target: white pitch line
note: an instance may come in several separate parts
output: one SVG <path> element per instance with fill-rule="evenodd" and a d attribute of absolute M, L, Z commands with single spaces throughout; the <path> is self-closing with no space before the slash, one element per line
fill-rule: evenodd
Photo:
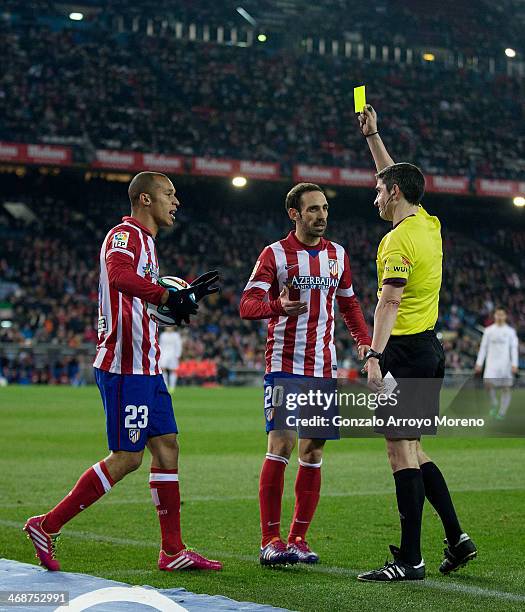
<path fill-rule="evenodd" d="M 421 581 L 414 581 L 409 584 L 421 589 L 429 588 L 446 592 L 455 592 L 480 597 L 491 597 L 513 602 L 525 603 L 525 595 L 468 585 L 451 582 L 451 578 L 444 578 L 443 581 L 428 579 Z M 158 548 L 158 543 L 149 541 L 131 540 L 81 531 L 67 529 L 64 534 L 81 540 L 96 541 L 124 546 L 134 546 L 144 548 Z M 302 570 L 312 573 L 356 577 L 362 570 L 332 566 L 306 566 L 303 565 L 288 569 L 292 571 Z M 224 557 L 251 563 L 257 563 L 256 556 L 243 555 L 221 551 L 207 551 L 207 554 L 219 557 Z M 21 530 L 22 524 L 14 521 L 0 519 L 0 525 Z"/>
<path fill-rule="evenodd" d="M 257 491 L 251 496 L 193 496 L 185 497 L 181 500 L 186 504 L 205 502 L 219 502 L 250 501 L 257 500 Z M 344 492 L 329 492 L 325 493 L 321 492 L 321 498 L 339 498 L 369 496 L 378 496 L 394 494 L 395 490 L 394 485 L 391 488 L 382 490 L 374 490 L 366 491 L 360 490 Z M 451 493 L 485 492 L 504 491 L 525 491 L 525 487 L 513 486 L 497 486 L 493 487 L 487 486 L 485 487 L 472 487 L 450 488 Z M 127 505 L 151 503 L 151 499 L 149 496 L 141 499 L 134 498 L 134 499 L 114 497 L 118 493 L 113 493 L 112 496 L 103 500 L 104 505 Z M 3 504 L 0 499 L 0 508 L 15 508 L 34 507 L 34 502 L 22 503 L 11 502 Z M 48 502 L 39 501 L 39 506 L 50 506 L 56 504 L 57 500 L 56 498 Z M 283 499 L 294 500 L 294 495 L 284 495 Z"/>

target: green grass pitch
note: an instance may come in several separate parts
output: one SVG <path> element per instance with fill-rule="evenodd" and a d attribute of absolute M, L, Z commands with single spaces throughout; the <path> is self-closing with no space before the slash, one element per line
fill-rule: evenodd
<path fill-rule="evenodd" d="M 383 563 L 389 543 L 398 543 L 399 525 L 393 484 L 381 439 L 348 439 L 326 444 L 321 501 L 308 538 L 321 557 L 321 564 L 313 568 L 301 566 L 276 570 L 261 568 L 258 563 L 259 527 L 257 495 L 259 470 L 266 446 L 262 412 L 262 389 L 178 389 L 173 402 L 179 427 L 183 535 L 187 544 L 225 562 L 221 573 L 166 573 L 157 571 L 159 527 L 148 489 L 148 460 L 98 503 L 81 514 L 63 529 L 58 555 L 64 570 L 91 574 L 134 584 L 149 584 L 160 588 L 183 587 L 198 593 L 221 594 L 237 599 L 266 603 L 299 611 L 342 610 L 524 610 L 525 602 L 524 526 L 525 522 L 525 442 L 521 439 L 426 439 L 425 448 L 438 463 L 448 480 L 463 527 L 469 532 L 479 547 L 479 558 L 451 577 L 442 577 L 437 569 L 442 557 L 443 533 L 438 517 L 426 503 L 423 526 L 423 552 L 427 565 L 427 581 L 386 585 L 358 583 L 356 573 Z M 26 517 L 46 511 L 68 492 L 82 471 L 107 454 L 103 413 L 97 388 L 24 388 L 10 387 L 0 390 L 0 415 L 3 433 L 0 460 L 0 557 L 36 563 L 32 547 L 20 530 Z M 292 512 L 296 463 L 293 459 L 287 469 L 282 525 L 287 529 Z"/>

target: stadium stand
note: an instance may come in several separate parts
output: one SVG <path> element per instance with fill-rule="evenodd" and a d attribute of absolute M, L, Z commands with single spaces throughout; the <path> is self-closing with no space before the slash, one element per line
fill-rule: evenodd
<path fill-rule="evenodd" d="M 426 173 L 465 177 L 471 190 L 480 178 L 523 180 L 525 173 L 525 79 L 511 71 L 503 56 L 504 45 L 523 50 L 524 11 L 512 0 L 483 4 L 482 10 L 465 0 L 457 0 L 452 8 L 434 0 L 382 0 L 372 8 L 341 0 L 330 0 L 245 1 L 241 4 L 258 21 L 252 33 L 268 31 L 268 44 L 235 45 L 228 37 L 218 44 L 217 28 L 250 28 L 231 1 L 141 0 L 131 5 L 123 0 L 85 0 L 75 5 L 86 13 L 83 22 L 70 22 L 66 5 L 48 0 L 4 1 L 0 21 L 0 141 L 73 145 L 71 163 L 83 169 L 46 173 L 26 168 L 2 169 L 3 200 L 26 203 L 35 220 L 25 222 L 0 207 L 0 316 L 0 380 L 81 383 L 96 340 L 95 328 L 99 246 L 106 232 L 127 209 L 123 184 L 90 178 L 96 174 L 82 170 L 92 163 L 98 149 L 193 156 L 210 156 L 277 162 L 289 188 L 295 163 L 371 169 L 369 154 L 356 127 L 351 98 L 352 87 L 366 81 L 370 100 L 381 112 L 381 134 L 396 157 L 417 162 Z M 164 271 L 183 275 L 190 280 L 207 268 L 221 268 L 225 287 L 186 334 L 184 371 L 188 380 L 235 382 L 235 368 L 262 369 L 264 360 L 264 324 L 240 321 L 237 310 L 240 292 L 260 249 L 289 230 L 281 205 L 286 187 L 257 184 L 258 193 L 232 205 L 232 193 L 216 193 L 219 182 L 181 177 L 183 198 L 193 205 L 179 212 L 177 233 L 158 239 Z M 451 369 L 472 368 L 482 326 L 488 323 L 496 303 L 506 305 L 523 342 L 525 338 L 525 300 L 523 293 L 525 230 L 516 220 L 502 214 L 495 231 L 491 209 L 477 201 L 458 206 L 445 196 L 432 201 L 444 223 L 445 270 L 439 322 Z M 370 190 L 341 191 L 353 204 L 366 203 L 357 216 L 333 216 L 329 236 L 349 248 L 355 282 L 369 324 L 376 304 L 374 255 L 377 243 L 386 230 L 370 210 Z M 378 58 L 308 51 L 305 42 L 322 38 L 377 46 Z M 356 367 L 355 353 L 341 323 L 336 334 L 341 365 L 350 371 Z M 412 63 L 382 57 L 382 45 L 415 49 L 419 53 Z M 187 40 L 189 24 L 216 29 L 208 42 Z M 420 60 L 423 48 L 437 53 L 435 63 Z M 38 346 L 52 347 L 44 357 L 34 349 Z M 472 216 L 476 205 L 475 224 L 465 224 L 465 216 Z M 491 70 L 483 69 L 489 58 L 495 58 Z"/>
<path fill-rule="evenodd" d="M 312 35 L 345 39 L 382 45 L 421 46 L 454 50 L 478 55 L 500 54 L 502 49 L 501 35 L 505 32 L 504 44 L 523 50 L 523 28 L 525 24 L 525 10 L 522 3 L 511 0 L 501 0 L 496 4 L 486 0 L 476 3 L 466 0 L 456 0 L 453 5 L 435 0 L 379 0 L 370 5 L 360 5 L 348 0 L 319 0 L 314 4 L 306 0 L 245 0 L 241 3 L 230 0 L 176 0 L 142 0 L 131 3 L 122 0 L 82 0 L 74 4 L 85 12 L 88 26 L 95 28 L 116 28 L 119 18 L 130 25 L 135 19 L 149 20 L 159 24 L 164 20 L 176 20 L 183 23 L 208 24 L 214 27 L 247 27 L 251 25 L 235 10 L 241 5 L 255 21 L 257 30 L 278 34 L 286 33 L 287 38 Z M 37 19 L 48 20 L 67 16 L 67 4 L 47 0 L 28 0 L 22 4 L 16 0 L 4 0 L 4 14 L 11 14 L 29 24 Z M 506 19 L 512 13 L 513 20 Z"/>
<path fill-rule="evenodd" d="M 120 35 L 101 29 L 78 31 L 10 20 L 1 24 L 0 53 L 5 67 L 0 78 L 0 135 L 1 141 L 75 144 L 79 161 L 92 159 L 95 148 L 192 155 L 207 155 L 280 162 L 288 177 L 295 162 L 346 167 L 369 167 L 368 153 L 361 145 L 350 97 L 353 85 L 367 81 L 371 102 L 382 108 L 382 132 L 388 142 L 395 142 L 398 158 L 416 158 L 426 173 L 468 176 L 472 183 L 477 177 L 519 179 L 525 173 L 524 80 L 498 72 L 492 73 L 438 63 L 406 64 L 314 55 L 298 51 L 238 47 L 176 40 L 169 28 L 151 36 L 131 32 Z"/>
<path fill-rule="evenodd" d="M 9 381 L 80 382 L 94 352 L 98 273 L 98 250 L 106 232 L 127 210 L 125 184 L 95 179 L 86 182 L 79 175 L 52 176 L 33 171 L 20 178 L 13 174 L 3 175 L 4 198 L 25 202 L 37 219 L 28 225 L 14 219 L 4 210 L 0 218 L 2 287 L 12 287 L 3 298 L 2 312 L 11 312 L 12 327 L 0 327 L 1 375 Z M 286 234 L 290 228 L 282 206 L 284 187 L 260 183 L 253 192 L 234 196 L 226 189 L 220 190 L 214 181 L 183 182 L 179 187 L 182 203 L 175 232 L 158 235 L 161 272 L 180 275 L 190 280 L 207 269 L 220 268 L 224 288 L 185 332 L 184 364 L 180 378 L 188 380 L 235 382 L 234 368 L 263 369 L 265 322 L 243 322 L 238 315 L 238 300 L 260 250 L 268 243 Z M 520 249 L 525 239 L 525 230 L 514 229 L 510 234 L 489 231 L 494 210 L 485 205 L 476 216 L 476 227 L 464 223 L 464 215 L 475 206 L 436 196 L 430 209 L 438 213 L 443 222 L 445 271 L 438 325 L 447 349 L 448 367 L 458 370 L 472 368 L 479 343 L 479 329 L 490 322 L 495 304 L 507 305 L 511 322 L 517 327 L 522 342 L 525 338 L 525 299 L 521 284 Z M 328 236 L 346 246 L 351 257 L 354 284 L 370 325 L 375 305 L 375 249 L 388 227 L 377 220 L 371 205 L 371 191 L 341 193 L 334 200 Z M 349 371 L 358 367 L 354 347 L 340 320 L 336 332 L 340 364 Z M 40 343 L 56 348 L 55 360 L 40 360 L 32 353 Z M 77 351 L 84 349 L 83 369 L 79 367 Z M 502 216 L 500 222 L 511 226 L 512 220 Z M 21 352 L 8 351 L 16 345 L 24 347 Z M 351 201 L 352 214 L 348 215 L 347 200 Z"/>

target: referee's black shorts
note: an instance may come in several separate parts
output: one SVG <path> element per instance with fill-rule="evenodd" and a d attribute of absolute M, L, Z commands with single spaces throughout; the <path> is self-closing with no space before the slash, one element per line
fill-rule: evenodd
<path fill-rule="evenodd" d="M 439 397 L 445 371 L 445 358 L 443 348 L 432 329 L 412 335 L 391 336 L 380 359 L 380 366 L 383 377 L 389 372 L 398 382 L 397 392 L 398 402 L 395 407 L 388 405 L 376 409 L 376 417 L 383 419 L 386 425 L 376 427 L 376 432 L 382 433 L 389 438 L 419 438 L 422 434 L 433 435 L 438 430 L 435 420 L 439 413 Z M 424 425 L 413 426 L 412 420 L 419 420 L 424 419 Z M 386 424 L 390 416 L 394 416 L 395 424 L 391 418 L 390 426 Z"/>

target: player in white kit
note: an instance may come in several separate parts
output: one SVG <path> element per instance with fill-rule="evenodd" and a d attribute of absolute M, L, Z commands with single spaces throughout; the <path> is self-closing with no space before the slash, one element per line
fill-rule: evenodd
<path fill-rule="evenodd" d="M 480 374 L 485 363 L 483 378 L 490 395 L 492 406 L 490 415 L 498 419 L 504 419 L 511 401 L 511 391 L 514 376 L 518 371 L 518 337 L 516 331 L 506 323 L 507 315 L 504 308 L 498 307 L 495 311 L 494 316 L 495 322 L 484 330 L 482 339 L 475 367 L 475 373 Z M 502 389 L 498 399 L 497 389 Z"/>
<path fill-rule="evenodd" d="M 159 339 L 160 350 L 161 352 L 159 364 L 163 371 L 165 382 L 171 392 L 175 389 L 177 382 L 177 371 L 182 351 L 183 344 L 181 335 L 175 328 L 170 326 L 165 328 Z"/>

